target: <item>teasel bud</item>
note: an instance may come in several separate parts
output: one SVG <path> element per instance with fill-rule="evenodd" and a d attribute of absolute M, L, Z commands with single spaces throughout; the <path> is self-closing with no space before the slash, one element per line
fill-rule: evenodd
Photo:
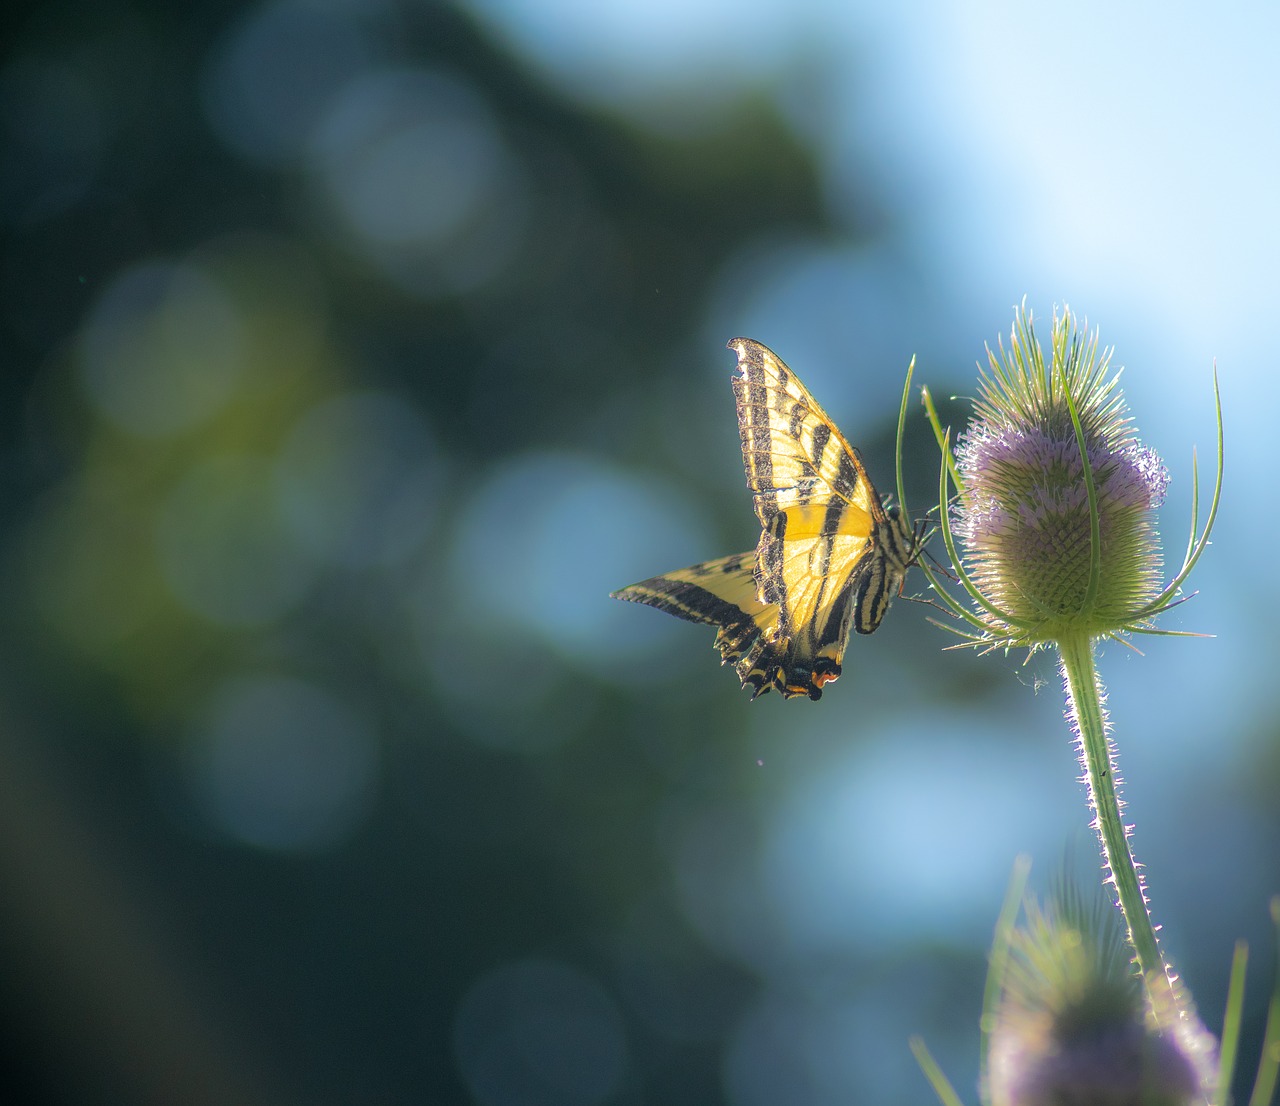
<path fill-rule="evenodd" d="M 1198 1024 L 1181 1017 L 1174 1001 L 1152 1003 L 1151 996 L 1169 993 L 1160 988 L 1145 988 L 1133 969 L 1129 952 L 1110 907 L 1100 906 L 1087 916 L 1081 909 L 1051 903 L 1043 909 L 1032 900 L 1025 907 L 1025 922 L 1010 934 L 1004 977 L 987 1044 L 987 1069 L 983 1100 L 993 1106 L 1188 1106 L 1206 1103 L 1213 1077 L 1214 1041 Z"/>

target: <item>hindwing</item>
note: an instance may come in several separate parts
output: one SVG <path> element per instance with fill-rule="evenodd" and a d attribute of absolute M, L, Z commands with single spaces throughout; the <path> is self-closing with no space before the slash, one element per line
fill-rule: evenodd
<path fill-rule="evenodd" d="M 774 686 L 785 693 L 786 641 L 779 636 L 779 607 L 759 600 L 755 580 L 755 553 L 748 551 L 658 576 L 612 593 L 613 598 L 643 603 L 687 620 L 718 626 L 715 643 L 724 663 L 733 665 L 743 685 L 753 687 L 753 697 Z"/>

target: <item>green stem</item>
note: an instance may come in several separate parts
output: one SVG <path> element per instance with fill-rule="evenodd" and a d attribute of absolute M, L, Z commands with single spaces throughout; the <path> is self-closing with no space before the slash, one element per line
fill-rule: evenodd
<path fill-rule="evenodd" d="M 1061 666 L 1066 680 L 1070 707 L 1077 726 L 1080 756 L 1105 863 L 1114 884 L 1139 971 L 1149 987 L 1161 979 L 1172 990 L 1172 981 L 1159 949 L 1157 937 L 1147 906 L 1142 879 L 1131 851 L 1121 815 L 1121 804 L 1113 756 L 1107 734 L 1101 687 L 1094 664 L 1093 643 L 1087 635 L 1058 640 Z M 1162 1002 L 1156 1002 L 1155 1009 L 1166 1008 Z"/>

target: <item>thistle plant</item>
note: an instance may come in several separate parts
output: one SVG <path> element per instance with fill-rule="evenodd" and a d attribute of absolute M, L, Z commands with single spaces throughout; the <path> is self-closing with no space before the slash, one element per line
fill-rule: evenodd
<path fill-rule="evenodd" d="M 1130 847 L 1104 693 L 1095 664 L 1097 645 L 1108 640 L 1128 644 L 1135 635 L 1174 634 L 1155 625 L 1155 618 L 1186 598 L 1181 589 L 1209 542 L 1221 490 L 1223 446 L 1221 408 L 1218 400 L 1217 477 L 1206 521 L 1199 526 L 1199 482 L 1193 477 L 1191 534 L 1179 571 L 1165 584 L 1155 513 L 1168 487 L 1168 474 L 1156 453 L 1140 443 L 1106 351 L 1065 309 L 1054 317 L 1047 362 L 1025 307 L 1017 312 L 1008 342 L 988 351 L 971 422 L 953 452 L 926 389 L 925 402 L 943 454 L 939 485 L 940 529 L 954 572 L 971 605 L 950 593 L 927 566 L 922 566 L 964 643 L 982 650 L 1056 650 L 1066 696 L 1066 714 L 1082 767 L 1105 874 L 1124 922 L 1124 956 L 1077 917 L 1029 904 L 1026 929 L 1011 933 L 1004 974 L 994 968 L 986 1017 L 984 1098 L 998 1106 L 1058 1103 L 1205 1103 L 1215 1098 L 1208 1062 L 1215 1046 L 1157 941 L 1143 877 Z M 1135 1080 L 1127 1084 L 1103 1073 L 1117 1063 Z"/>

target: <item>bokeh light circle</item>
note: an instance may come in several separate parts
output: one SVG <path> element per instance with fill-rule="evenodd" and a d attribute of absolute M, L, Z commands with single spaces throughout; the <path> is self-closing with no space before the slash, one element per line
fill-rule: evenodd
<path fill-rule="evenodd" d="M 368 718 L 327 690 L 301 680 L 270 676 L 232 678 L 214 695 L 194 728 L 188 752 L 188 770 L 207 819 L 225 835 L 244 844 L 284 851 L 328 849 L 354 831 L 372 806 L 380 758 L 376 733 Z"/>
<path fill-rule="evenodd" d="M 175 597 L 194 612 L 214 622 L 232 626 L 263 625 L 280 617 L 307 593 L 315 579 L 316 569 L 311 557 L 305 556 L 282 520 L 272 488 L 272 467 L 267 457 L 241 453 L 217 455 L 200 462 L 175 484 L 160 510 L 156 526 L 156 546 L 162 571 Z"/>
<path fill-rule="evenodd" d="M 325 201 L 351 248 L 407 293 L 423 296 L 471 291 L 500 272 L 522 241 L 527 199 L 523 168 L 505 141 L 491 111 L 471 85 L 444 71 L 405 68 L 376 70 L 347 84 L 317 128 L 311 165 Z"/>
<path fill-rule="evenodd" d="M 474 984 L 464 998 L 455 1018 L 454 1045 L 458 1065 L 470 1092 L 481 1106 L 591 1106 L 608 1101 L 620 1085 L 628 1063 L 623 1024 L 615 1003 L 597 982 L 569 965 L 549 960 L 527 960 L 500 966 Z"/>
<path fill-rule="evenodd" d="M 371 391 L 344 393 L 321 402 L 302 416 L 285 441 L 275 468 L 275 482 L 283 516 L 293 533 L 312 555 L 328 563 L 355 568 L 399 563 L 418 549 L 434 525 L 440 480 L 440 462 L 436 456 L 433 437 L 422 416 L 398 394 Z"/>
<path fill-rule="evenodd" d="M 97 410 L 119 428 L 143 437 L 160 437 L 186 430 L 215 415 L 230 399 L 242 375 L 245 350 L 242 319 L 236 306 L 216 281 L 196 264 L 150 262 L 125 270 L 107 286 L 88 317 L 81 338 L 81 377 L 87 394 Z"/>
<path fill-rule="evenodd" d="M 211 54 L 203 76 L 202 91 L 206 113 L 216 133 L 230 149 L 256 164 L 273 168 L 290 163 L 300 154 L 331 98 L 370 63 L 373 50 L 357 13 L 362 7 L 366 15 L 380 7 L 376 0 L 366 0 L 362 4 L 316 3 L 305 0 L 281 0 L 249 8 Z"/>

